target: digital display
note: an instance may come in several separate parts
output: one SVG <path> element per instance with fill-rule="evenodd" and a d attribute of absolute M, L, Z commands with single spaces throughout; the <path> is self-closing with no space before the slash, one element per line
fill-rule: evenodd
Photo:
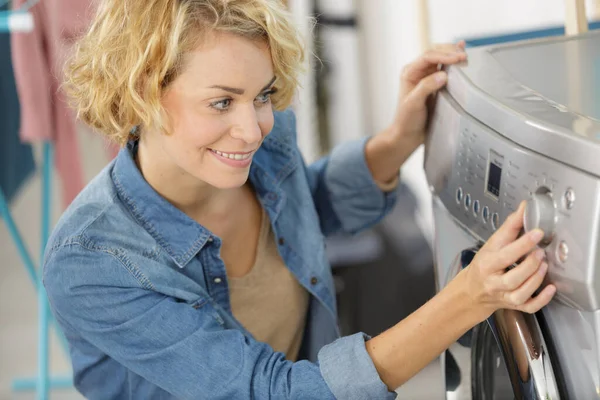
<path fill-rule="evenodd" d="M 489 162 L 486 181 L 487 189 L 487 193 L 497 199 L 499 198 L 501 183 L 502 168 L 503 162 L 504 157 L 493 151 L 490 151 Z"/>

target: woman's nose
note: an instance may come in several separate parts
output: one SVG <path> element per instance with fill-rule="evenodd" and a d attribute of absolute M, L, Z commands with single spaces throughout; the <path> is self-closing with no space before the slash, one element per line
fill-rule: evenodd
<path fill-rule="evenodd" d="M 255 109 L 252 106 L 252 110 L 243 110 L 238 117 L 237 122 L 231 134 L 234 138 L 242 140 L 248 143 L 254 143 L 259 142 L 262 138 L 262 132 L 258 122 L 258 117 Z"/>

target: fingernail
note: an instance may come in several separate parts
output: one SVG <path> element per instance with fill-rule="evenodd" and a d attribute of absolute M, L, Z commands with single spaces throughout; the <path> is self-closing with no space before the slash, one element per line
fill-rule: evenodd
<path fill-rule="evenodd" d="M 546 272 L 548 268 L 548 265 L 545 261 L 540 267 L 538 270 L 538 273 L 543 276 Z"/>
<path fill-rule="evenodd" d="M 443 71 L 440 71 L 435 74 L 435 78 L 436 82 L 440 83 L 444 83 L 445 82 L 447 78 L 447 74 Z"/>
<path fill-rule="evenodd" d="M 530 237 L 532 241 L 536 243 L 540 241 L 544 235 L 544 232 L 538 228 L 530 233 Z"/>
<path fill-rule="evenodd" d="M 544 259 L 545 255 L 545 251 L 541 249 L 539 249 L 535 251 L 535 257 L 540 261 Z"/>

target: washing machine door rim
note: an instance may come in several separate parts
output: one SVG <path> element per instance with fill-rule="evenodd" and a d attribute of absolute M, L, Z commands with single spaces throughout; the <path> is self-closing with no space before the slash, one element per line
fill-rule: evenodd
<path fill-rule="evenodd" d="M 490 328 L 502 353 L 516 399 L 560 399 L 558 384 L 553 370 L 551 357 L 540 326 L 535 315 L 522 312 L 517 310 L 501 309 L 492 314 L 486 321 Z M 480 247 L 476 246 L 462 251 L 456 258 L 448 273 L 446 284 L 471 263 Z"/>

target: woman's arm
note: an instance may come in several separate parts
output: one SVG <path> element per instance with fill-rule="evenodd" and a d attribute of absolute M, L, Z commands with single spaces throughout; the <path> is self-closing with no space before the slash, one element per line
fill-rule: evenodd
<path fill-rule="evenodd" d="M 379 222 L 395 205 L 395 186 L 401 166 L 415 150 L 424 142 L 428 112 L 427 105 L 428 99 L 446 84 L 446 73 L 438 70 L 438 64 L 453 64 L 466 60 L 463 42 L 456 45 L 440 45 L 427 52 L 405 68 L 402 74 L 398 108 L 392 123 L 380 133 L 370 138 L 342 144 L 333 149 L 330 155 L 304 168 L 310 188 L 321 222 L 321 229 L 325 235 L 338 232 L 355 233 Z"/>
<path fill-rule="evenodd" d="M 470 329 L 481 321 L 482 313 L 463 289 L 462 276 L 458 275 L 447 287 L 416 311 L 390 329 L 370 340 L 366 343 L 367 349 L 378 371 L 383 382 L 391 389 L 396 389 L 406 382 L 431 362 L 453 343 Z"/>
<path fill-rule="evenodd" d="M 239 329 L 227 329 L 210 297 L 200 298 L 191 305 L 155 291 L 150 283 L 135 264 L 121 252 L 114 252 L 108 248 L 73 243 L 53 251 L 46 260 L 44 282 L 54 315 L 61 326 L 81 341 L 86 341 L 134 373 L 179 399 L 335 399 L 322 376 L 318 365 L 305 361 L 294 363 L 286 360 L 284 354 L 275 352 L 271 347 L 246 336 Z M 107 378 L 106 385 L 111 385 L 110 377 L 92 375 L 103 372 L 93 367 L 76 375 L 75 386 L 88 398 L 99 390 L 98 383 Z"/>
<path fill-rule="evenodd" d="M 518 211 L 514 213 L 477 254 L 472 263 L 462 271 L 437 295 L 418 310 L 389 330 L 367 342 L 367 350 L 371 357 L 381 378 L 390 389 L 395 389 L 403 384 L 432 361 L 472 327 L 483 321 L 498 309 L 514 309 L 531 313 L 538 311 L 550 301 L 557 289 L 552 285 L 548 285 L 537 297 L 531 297 L 541 284 L 547 270 L 547 264 L 543 262 L 543 251 L 532 251 L 543 235 L 538 231 L 533 231 L 515 240 L 522 227 L 522 220 L 524 209 L 523 203 Z M 506 273 L 506 268 L 521 259 L 524 255 L 528 257 L 520 264 Z"/>

